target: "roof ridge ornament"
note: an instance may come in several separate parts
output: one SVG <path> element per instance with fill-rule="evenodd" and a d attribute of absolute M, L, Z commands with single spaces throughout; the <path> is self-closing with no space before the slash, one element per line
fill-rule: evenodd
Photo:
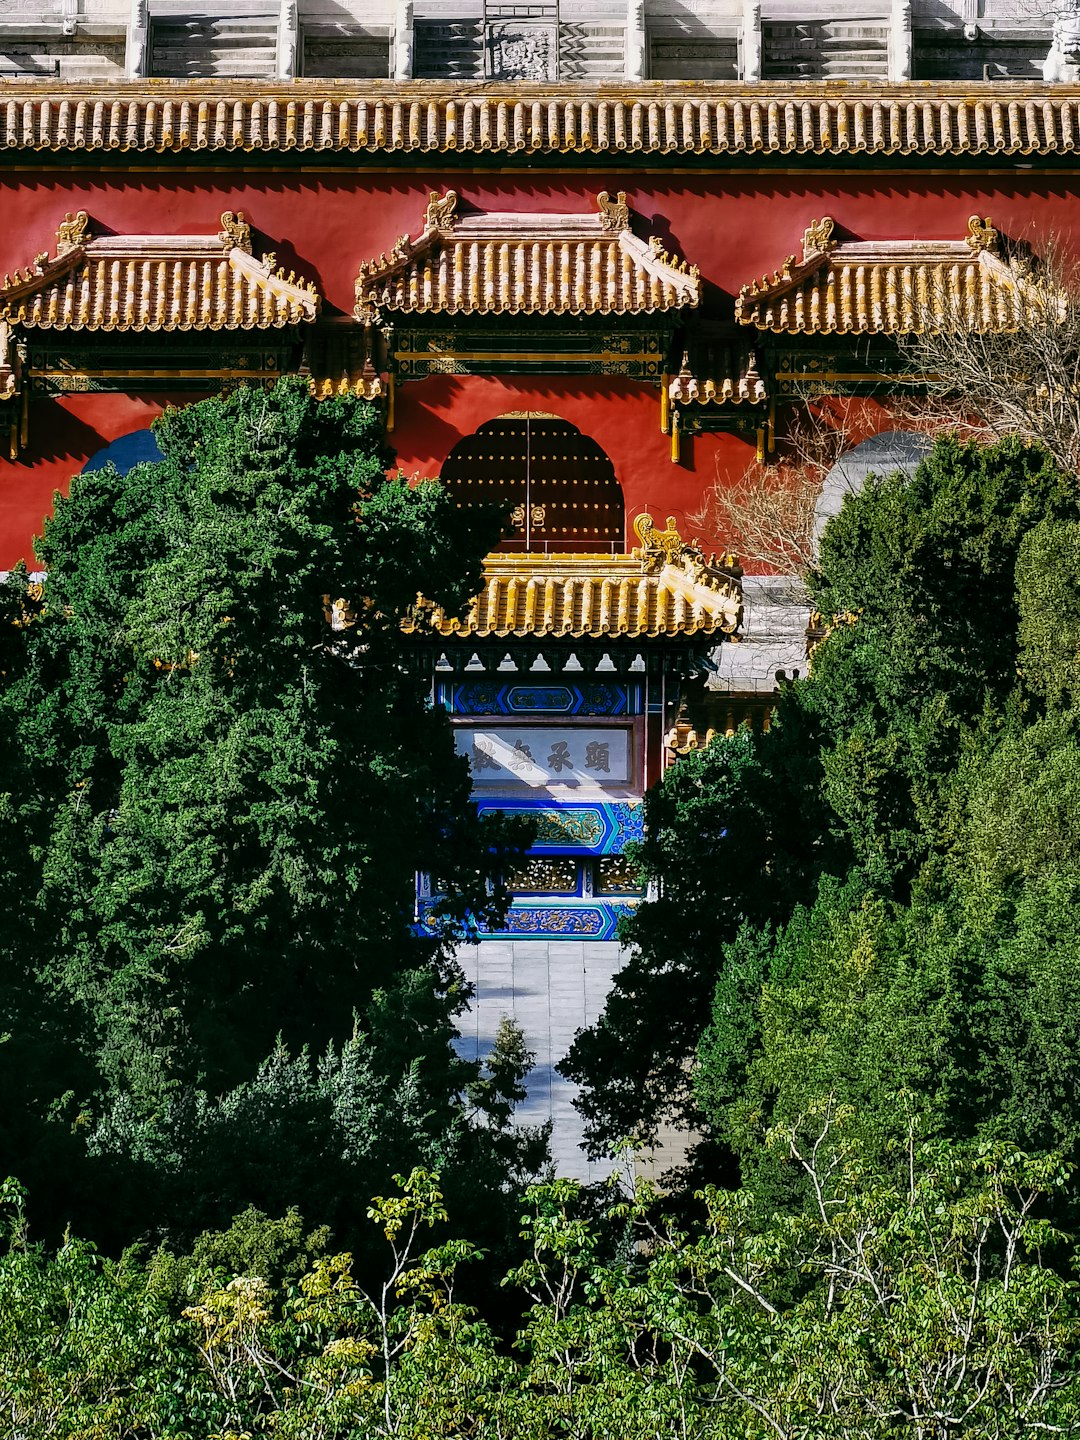
<path fill-rule="evenodd" d="M 127 235 L 87 236 L 87 212 L 66 215 L 57 232 L 57 256 L 37 255 L 31 268 L 4 275 L 0 287 L 0 320 L 28 329 L 144 332 L 282 329 L 314 321 L 322 303 L 314 283 L 276 266 L 276 255 L 267 254 L 257 261 L 250 251 L 250 228 L 241 214 L 223 212 L 220 231 L 197 235 Z M 213 263 L 209 279 L 205 273 L 206 262 L 217 255 L 223 263 Z M 164 276 L 159 285 L 149 281 L 150 271 Z"/>
<path fill-rule="evenodd" d="M 835 223 L 832 217 L 826 215 L 820 219 L 813 219 L 805 230 L 802 243 L 804 259 L 812 255 L 828 253 L 836 247 L 837 241 L 834 234 Z"/>
<path fill-rule="evenodd" d="M 425 230 L 436 231 L 440 234 L 449 235 L 453 229 L 457 218 L 456 214 L 459 196 L 452 188 L 440 197 L 437 191 L 429 191 L 429 201 L 425 216 Z M 398 241 L 399 248 L 402 241 Z"/>
<path fill-rule="evenodd" d="M 734 555 L 729 553 L 719 557 L 715 553 L 706 558 L 700 544 L 683 540 L 676 526 L 675 517 L 668 515 L 666 529 L 658 530 L 649 512 L 643 512 L 635 518 L 634 528 L 642 547 L 632 550 L 632 558 L 639 561 L 643 576 L 659 576 L 671 566 L 680 573 L 678 578 L 692 585 L 700 586 L 738 602 L 738 617 L 731 629 L 736 629 L 741 621 L 742 597 L 742 571 Z"/>
<path fill-rule="evenodd" d="M 781 269 L 740 287 L 735 306 L 735 322 L 780 334 L 910 334 L 953 326 L 975 333 L 1002 334 L 1017 329 L 1021 303 L 1032 303 L 1038 268 L 1027 247 L 998 233 L 988 216 L 970 215 L 962 239 L 908 238 L 836 241 L 825 229 L 827 217 L 808 226 L 804 240 L 804 257 L 797 263 L 790 256 Z M 984 290 L 979 272 L 983 272 L 1013 298 L 1003 301 L 1000 292 Z"/>
<path fill-rule="evenodd" d="M 67 212 L 57 228 L 56 235 L 56 245 L 57 257 L 62 256 L 83 245 L 86 239 L 89 221 L 88 212 L 83 209 L 76 212 Z"/>
<path fill-rule="evenodd" d="M 655 525 L 652 515 L 643 511 L 634 519 L 634 531 L 642 545 L 632 551 L 632 557 L 640 562 L 643 574 L 654 574 L 666 564 L 675 563 L 685 546 L 676 526 L 675 516 L 667 516 L 667 529 L 661 530 Z"/>
<path fill-rule="evenodd" d="M 224 211 L 220 217 L 221 228 L 218 238 L 225 250 L 237 248 L 248 254 L 252 254 L 251 225 L 246 222 L 244 212 Z"/>
<path fill-rule="evenodd" d="M 386 310 L 412 314 L 633 314 L 675 310 L 701 303 L 700 270 L 667 252 L 658 237 L 647 243 L 622 224 L 623 212 L 630 218 L 623 191 L 615 201 L 607 196 L 599 214 L 475 211 L 459 216 L 457 191 L 430 192 L 423 230 L 416 239 L 401 235 L 390 252 L 360 262 L 356 277 L 354 315 L 365 324 L 377 323 Z M 566 245 L 578 246 L 579 263 L 564 268 L 558 256 Z"/>
<path fill-rule="evenodd" d="M 997 253 L 999 246 L 999 233 L 992 225 L 990 217 L 983 219 L 978 214 L 970 216 L 967 223 L 968 233 L 965 240 L 973 253 L 978 254 L 985 251 Z"/>
<path fill-rule="evenodd" d="M 630 211 L 627 202 L 626 192 L 619 190 L 614 201 L 607 191 L 598 192 L 596 199 L 600 214 L 599 219 L 603 230 L 618 231 L 630 229 Z"/>

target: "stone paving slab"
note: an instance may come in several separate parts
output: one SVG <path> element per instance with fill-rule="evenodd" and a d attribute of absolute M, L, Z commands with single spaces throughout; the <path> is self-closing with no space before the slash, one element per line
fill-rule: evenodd
<path fill-rule="evenodd" d="M 578 1088 L 558 1074 L 554 1067 L 565 1056 L 577 1032 L 599 1017 L 614 976 L 625 961 L 616 942 L 483 941 L 459 950 L 459 963 L 477 991 L 469 1009 L 459 1020 L 459 1052 L 468 1059 L 482 1058 L 491 1047 L 501 1019 L 507 1015 L 522 1026 L 529 1049 L 535 1053 L 534 1069 L 527 1080 L 528 1098 L 517 1110 L 518 1123 L 532 1125 L 551 1119 L 554 1123 L 551 1148 L 557 1174 L 589 1182 L 605 1179 L 615 1167 L 611 1161 L 589 1162 L 581 1146 L 582 1122 L 572 1103 Z"/>

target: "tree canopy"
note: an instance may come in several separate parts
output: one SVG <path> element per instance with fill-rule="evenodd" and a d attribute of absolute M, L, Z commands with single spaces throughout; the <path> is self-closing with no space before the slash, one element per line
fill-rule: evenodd
<path fill-rule="evenodd" d="M 7 1166 L 31 1182 L 45 1172 L 58 1221 L 81 1212 L 93 1232 L 130 1240 L 139 1227 L 191 1234 L 246 1204 L 297 1199 L 319 1164 L 336 1166 L 338 1203 L 364 1164 L 376 1175 L 466 1150 L 465 1091 L 479 1077 L 452 1052 L 453 1019 L 465 996 L 451 953 L 467 913 L 486 915 L 504 901 L 495 877 L 507 828 L 478 818 L 444 714 L 428 704 L 428 683 L 400 628 L 422 583 L 427 600 L 455 609 L 470 599 L 502 517 L 461 512 L 438 484 L 388 480 L 378 414 L 358 401 L 314 402 L 298 381 L 169 410 L 154 426 L 163 458 L 122 474 L 111 466 L 77 477 L 46 525 L 38 556 L 47 574 L 39 597 L 22 572 L 8 580 L 4 632 L 5 864 L 10 881 L 0 1059 L 22 1100 L 3 1123 Z M 436 872 L 449 898 L 430 935 L 415 926 L 415 873 Z M 92 1214 L 102 1175 L 109 1175 L 113 1194 Z M 25 1151 L 36 1126 L 39 1168 Z"/>
<path fill-rule="evenodd" d="M 1077 686 L 1080 502 L 1075 485 L 1038 446 L 1011 440 L 987 447 L 944 439 L 911 477 L 872 478 L 827 527 L 809 584 L 813 605 L 830 621 L 806 679 L 784 687 L 769 733 L 742 732 L 680 762 L 646 801 L 646 838 L 637 856 L 661 897 L 641 907 L 625 929 L 633 954 L 599 1023 L 578 1040 L 566 1068 L 586 1083 L 586 1109 L 596 1143 L 651 1128 L 672 1102 L 735 1159 L 764 1204 L 801 1207 L 807 1197 L 798 1173 L 761 1144 L 765 1132 L 830 1097 L 850 1106 L 884 1166 L 912 1115 L 933 1134 L 1007 1139 L 1027 1149 L 1077 1155 L 1080 1138 L 1075 1062 L 1080 1046 L 1077 935 Z"/>

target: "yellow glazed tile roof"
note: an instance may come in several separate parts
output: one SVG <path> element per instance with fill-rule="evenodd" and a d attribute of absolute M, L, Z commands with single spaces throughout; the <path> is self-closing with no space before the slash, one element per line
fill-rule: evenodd
<path fill-rule="evenodd" d="M 869 82 L 659 82 L 591 87 L 522 84 L 469 88 L 429 82 L 205 82 L 162 80 L 113 85 L 63 84 L 50 81 L 5 84 L 0 109 L 0 146 L 10 150 L 146 152 L 243 152 L 258 151 L 491 154 L 555 153 L 681 155 L 1019 155 L 1073 153 L 1080 139 L 1080 88 L 1032 81 L 875 83 Z"/>
<path fill-rule="evenodd" d="M 683 405 L 763 404 L 768 398 L 766 387 L 757 369 L 756 357 L 752 352 L 740 351 L 736 347 L 705 342 L 694 346 L 684 354 L 680 370 L 669 381 L 669 395 L 672 402 Z"/>
<path fill-rule="evenodd" d="M 356 316 L 369 322 L 381 311 L 452 314 L 618 314 L 663 311 L 699 304 L 701 292 L 698 270 L 667 254 L 658 240 L 643 241 L 630 231 L 630 214 L 623 191 L 613 201 L 605 191 L 598 196 L 598 213 L 561 215 L 524 213 L 457 214 L 458 195 L 451 190 L 441 197 L 432 191 L 422 233 L 415 241 L 403 235 L 392 252 L 362 265 L 356 283 Z"/>
<path fill-rule="evenodd" d="M 321 319 L 308 333 L 304 350 L 310 392 L 318 399 L 349 395 L 372 401 L 387 397 L 391 386 L 385 342 L 375 327 L 360 327 L 353 320 L 335 316 Z"/>
<path fill-rule="evenodd" d="M 972 216 L 965 240 L 908 240 L 838 243 L 832 238 L 833 222 L 828 216 L 805 232 L 802 260 L 790 255 L 780 270 L 742 287 L 736 302 L 736 320 L 775 333 L 818 333 L 907 334 L 946 328 L 969 329 L 976 332 L 1005 332 L 1014 330 L 1036 286 L 1028 266 L 999 254 L 999 238 L 989 221 Z"/>
<path fill-rule="evenodd" d="M 438 608 L 423 608 L 406 628 L 417 635 L 432 634 L 440 638 L 548 638 L 599 639 L 698 636 L 721 639 L 734 633 L 742 619 L 741 587 L 737 570 L 660 561 L 652 573 L 644 573 L 637 551 L 632 555 L 490 555 L 485 562 L 483 588 L 464 617 L 451 617 Z"/>
<path fill-rule="evenodd" d="M 256 260 L 250 252 L 250 229 L 241 215 L 223 214 L 220 233 L 201 236 L 89 236 L 86 211 L 68 215 L 57 231 L 56 256 L 40 255 L 27 270 L 4 276 L 0 292 L 0 318 L 27 328 L 120 331 L 244 330 L 278 328 L 314 321 L 322 303 L 312 284 L 276 269 L 273 255 Z"/>

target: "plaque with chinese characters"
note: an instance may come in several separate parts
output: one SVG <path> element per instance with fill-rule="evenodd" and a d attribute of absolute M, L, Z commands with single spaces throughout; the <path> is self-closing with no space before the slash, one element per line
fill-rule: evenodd
<path fill-rule="evenodd" d="M 624 790 L 635 785 L 634 730 L 628 726 L 506 726 L 485 724 L 455 726 L 456 750 L 468 757 L 474 788 L 514 789 L 521 787 L 536 789 L 570 788 L 575 789 Z"/>

